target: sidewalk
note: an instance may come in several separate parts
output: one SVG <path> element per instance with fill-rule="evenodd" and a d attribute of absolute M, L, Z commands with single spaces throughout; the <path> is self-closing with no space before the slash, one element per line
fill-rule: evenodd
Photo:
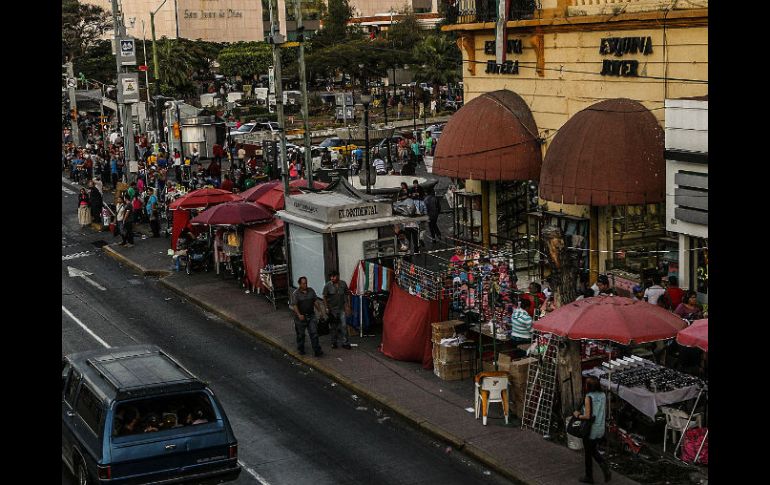
<path fill-rule="evenodd" d="M 276 311 L 263 295 L 252 293 L 247 294 L 237 286 L 231 277 L 226 279 L 212 272 L 188 274 L 172 271 L 170 257 L 165 254 L 171 241 L 166 238 L 137 239 L 135 247 L 127 248 L 112 244 L 104 247 L 105 252 L 120 262 L 144 274 L 161 276 L 161 284 L 247 332 L 327 375 L 356 394 L 378 402 L 429 434 L 463 452 L 518 483 L 535 484 L 554 484 L 576 483 L 583 471 L 583 451 L 573 451 L 562 445 L 549 442 L 536 433 L 521 429 L 519 421 L 511 416 L 508 426 L 504 424 L 498 406 L 491 406 L 487 427 L 465 409 L 474 407 L 472 381 L 443 381 L 417 363 L 393 361 L 377 351 L 381 337 L 351 337 L 351 343 L 359 345 L 351 350 L 331 349 L 328 336 L 321 337 L 321 345 L 326 355 L 320 358 L 301 356 L 296 352 L 294 331 L 285 301 L 280 301 Z M 612 484 L 628 484 L 637 483 L 613 472 Z M 603 483 L 600 469 L 594 466 L 595 483 Z"/>

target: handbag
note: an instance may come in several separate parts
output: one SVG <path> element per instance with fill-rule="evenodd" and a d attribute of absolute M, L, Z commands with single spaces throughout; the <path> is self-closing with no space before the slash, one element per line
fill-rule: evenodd
<path fill-rule="evenodd" d="M 572 416 L 568 421 L 566 429 L 567 433 L 578 438 L 587 438 L 589 435 L 592 423 L 594 418 L 592 415 L 590 419 L 582 419 Z M 589 397 L 589 401 L 592 403 L 590 396 Z"/>

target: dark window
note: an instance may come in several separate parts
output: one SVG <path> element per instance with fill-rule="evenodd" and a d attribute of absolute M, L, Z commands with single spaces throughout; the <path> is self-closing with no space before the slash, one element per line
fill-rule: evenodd
<path fill-rule="evenodd" d="M 209 423 L 217 419 L 208 395 L 204 392 L 191 392 L 181 394 L 128 401 L 120 403 L 116 407 L 113 425 L 113 435 L 121 436 L 154 431 L 161 431 L 172 428 Z"/>
<path fill-rule="evenodd" d="M 78 372 L 73 370 L 66 387 L 65 392 L 64 399 L 71 407 L 74 402 L 74 399 L 77 387 L 80 381 L 81 377 Z"/>
<path fill-rule="evenodd" d="M 83 421 L 90 429 L 96 433 L 98 428 L 102 413 L 102 408 L 100 400 L 96 396 L 87 386 L 83 385 L 81 388 L 76 405 L 76 411 Z"/>

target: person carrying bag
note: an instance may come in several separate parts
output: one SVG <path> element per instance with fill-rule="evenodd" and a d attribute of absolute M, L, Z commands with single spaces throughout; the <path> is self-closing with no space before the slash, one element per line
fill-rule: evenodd
<path fill-rule="evenodd" d="M 594 483 L 592 469 L 592 458 L 596 460 L 603 472 L 605 483 L 611 479 L 611 474 L 608 464 L 598 451 L 597 446 L 599 440 L 604 436 L 605 430 L 606 396 L 602 391 L 598 379 L 590 375 L 586 380 L 587 392 L 584 401 L 583 412 L 574 411 L 573 417 L 568 424 L 567 432 L 577 437 L 581 437 L 583 442 L 585 461 L 585 476 L 578 479 L 580 483 Z M 578 424 L 574 424 L 577 420 Z"/>

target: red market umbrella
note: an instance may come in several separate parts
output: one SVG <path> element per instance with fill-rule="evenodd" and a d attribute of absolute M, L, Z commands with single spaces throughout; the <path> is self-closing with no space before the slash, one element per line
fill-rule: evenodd
<path fill-rule="evenodd" d="M 238 194 L 245 200 L 251 202 L 256 202 L 258 198 L 268 191 L 279 185 L 282 185 L 280 181 L 277 180 L 256 185 Z"/>
<path fill-rule="evenodd" d="M 307 189 L 307 179 L 297 179 L 289 182 L 290 189 L 291 188 Z M 313 189 L 319 190 L 327 188 L 329 184 L 324 182 L 317 181 L 313 181 Z"/>
<path fill-rule="evenodd" d="M 175 200 L 169 205 L 169 209 L 173 210 L 182 209 L 191 209 L 207 207 L 213 205 L 236 200 L 242 200 L 242 197 L 225 190 L 209 188 L 203 188 L 191 192 Z"/>
<path fill-rule="evenodd" d="M 691 325 L 679 332 L 676 337 L 676 341 L 681 345 L 691 347 L 697 347 L 708 353 L 708 318 L 694 321 Z"/>
<path fill-rule="evenodd" d="M 213 206 L 202 212 L 190 221 L 192 224 L 215 225 L 226 225 L 251 224 L 268 220 L 273 217 L 272 211 L 256 203 L 241 201 L 234 201 Z"/>
<path fill-rule="evenodd" d="M 623 297 L 601 295 L 580 300 L 562 306 L 536 322 L 532 328 L 541 332 L 548 332 L 575 340 L 585 339 L 609 340 L 625 345 L 652 342 L 675 337 L 679 331 L 685 327 L 686 323 L 676 315 L 658 306 L 642 301 L 636 301 Z"/>

